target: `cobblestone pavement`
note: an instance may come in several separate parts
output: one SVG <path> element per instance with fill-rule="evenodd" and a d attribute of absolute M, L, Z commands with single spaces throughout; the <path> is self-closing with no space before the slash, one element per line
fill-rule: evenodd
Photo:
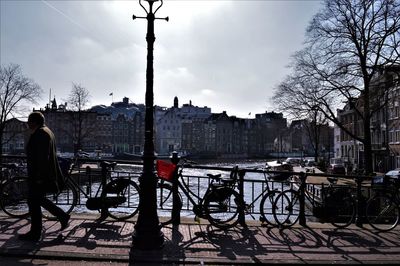
<path fill-rule="evenodd" d="M 29 221 L 25 219 L 16 219 L 5 216 L 0 213 L 0 265 L 107 265 L 152 264 L 156 265 L 167 264 L 251 264 L 255 263 L 286 264 L 400 264 L 400 228 L 387 233 L 378 233 L 370 229 L 352 226 L 347 229 L 336 229 L 328 224 L 309 223 L 307 228 L 299 226 L 289 229 L 281 230 L 277 228 L 262 227 L 259 223 L 250 222 L 247 228 L 239 227 L 226 231 L 218 230 L 206 224 L 194 223 L 190 220 L 185 220 L 177 228 L 167 227 L 162 229 L 165 239 L 163 248 L 151 251 L 145 251 L 132 248 L 132 234 L 134 230 L 134 221 L 123 222 L 111 220 L 97 221 L 95 216 L 74 214 L 68 227 L 65 231 L 59 232 L 60 224 L 55 221 L 45 221 L 45 232 L 41 241 L 37 243 L 24 242 L 17 239 L 17 234 L 26 232 L 29 228 Z"/>

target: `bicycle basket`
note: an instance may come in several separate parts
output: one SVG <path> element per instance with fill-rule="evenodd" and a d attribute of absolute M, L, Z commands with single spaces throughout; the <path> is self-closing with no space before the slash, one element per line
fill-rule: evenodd
<path fill-rule="evenodd" d="M 161 160 L 157 160 L 156 165 L 157 173 L 158 177 L 164 180 L 171 182 L 173 178 L 175 170 L 177 166 L 175 164 L 171 163 Z"/>

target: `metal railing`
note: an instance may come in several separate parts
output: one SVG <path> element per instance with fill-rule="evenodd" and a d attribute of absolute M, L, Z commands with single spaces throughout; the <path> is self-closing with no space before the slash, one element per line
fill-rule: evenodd
<path fill-rule="evenodd" d="M 239 171 L 238 190 L 241 195 L 250 208 L 240 214 L 241 224 L 245 225 L 246 215 L 249 214 L 256 217 L 260 215 L 259 207 L 261 198 L 255 200 L 264 189 L 267 181 L 272 189 L 277 188 L 281 190 L 297 185 L 300 192 L 300 214 L 299 223 L 305 227 L 307 219 L 313 217 L 311 209 L 306 207 L 305 193 L 309 193 L 312 197 L 321 197 L 320 193 L 323 189 L 324 185 L 322 182 L 308 183 L 306 179 L 310 177 L 325 178 L 331 176 L 353 180 L 354 193 L 357 198 L 357 217 L 356 224 L 362 226 L 362 211 L 365 198 L 370 196 L 371 192 L 368 185 L 361 183 L 371 177 L 363 176 L 347 176 L 307 172 L 293 172 L 292 175 L 298 177 L 294 180 L 284 182 L 270 180 L 266 181 L 264 176 L 270 174 L 288 173 L 277 171 L 267 171 L 263 169 L 239 168 L 236 169 Z M 88 193 L 101 179 L 101 169 L 99 166 L 101 161 L 110 161 L 117 162 L 117 166 L 112 172 L 112 176 L 121 176 L 128 177 L 138 183 L 138 179 L 142 172 L 142 162 L 134 161 L 106 159 L 83 159 L 73 173 L 75 179 L 81 187 L 86 187 Z M 234 167 L 221 167 L 206 165 L 198 165 L 196 164 L 186 168 L 183 173 L 184 178 L 194 193 L 201 197 L 210 181 L 206 173 L 219 174 L 228 178 Z M 187 198 L 183 197 L 183 205 L 181 211 L 190 217 L 192 215 L 192 206 Z M 25 156 L 3 156 L 3 162 L 18 162 L 22 166 Z M 77 205 L 84 205 L 84 202 L 79 201 Z M 181 215 L 181 212 L 176 215 Z M 270 213 L 272 216 L 272 209 Z"/>

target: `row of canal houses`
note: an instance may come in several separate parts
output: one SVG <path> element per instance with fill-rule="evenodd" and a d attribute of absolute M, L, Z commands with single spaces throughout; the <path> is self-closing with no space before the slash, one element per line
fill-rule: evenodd
<path fill-rule="evenodd" d="M 305 129 L 307 123 L 303 120 L 293 121 L 289 127 L 282 113 L 268 112 L 256 114 L 254 118 L 240 118 L 228 115 L 225 111 L 221 113 L 212 113 L 211 108 L 194 106 L 191 102 L 180 106 L 176 96 L 170 108 L 155 106 L 154 144 L 157 155 L 169 155 L 173 150 L 196 157 L 209 158 L 247 158 L 280 156 L 285 157 L 292 155 L 297 156 L 313 156 L 314 152 L 311 138 Z M 99 152 L 121 157 L 140 156 L 143 151 L 144 141 L 144 124 L 145 106 L 141 104 L 134 104 L 126 97 L 120 102 L 114 102 L 110 106 L 98 105 L 81 112 L 68 110 L 67 104 L 57 105 L 55 98 L 43 109 L 39 109 L 45 115 L 46 123 L 56 134 L 58 150 L 63 153 L 72 153 L 79 148 L 88 152 Z M 27 134 L 22 133 L 24 126 L 22 121 L 9 121 L 6 132 L 9 136 L 14 131 L 21 130 L 20 137 L 3 145 L 3 153 L 22 153 Z M 321 150 L 326 151 L 333 151 L 333 129 L 326 125 L 322 140 L 320 140 Z"/>
<path fill-rule="evenodd" d="M 374 110 L 371 117 L 370 122 L 371 142 L 372 146 L 373 166 L 374 171 L 383 172 L 400 167 L 400 74 L 400 65 L 393 65 L 380 68 L 372 79 L 370 88 L 371 101 L 371 110 Z M 347 163 L 356 167 L 363 164 L 364 156 L 364 148 L 362 143 L 356 140 L 337 127 L 334 128 L 335 156 L 343 159 Z M 363 122 L 356 110 L 363 110 L 363 101 L 359 98 L 353 98 L 347 102 L 343 108 L 337 110 L 337 118 L 345 127 L 356 135 L 363 138 Z"/>

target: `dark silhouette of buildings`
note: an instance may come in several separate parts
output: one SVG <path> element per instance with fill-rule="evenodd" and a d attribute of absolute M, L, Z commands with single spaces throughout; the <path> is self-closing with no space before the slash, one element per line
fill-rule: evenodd
<path fill-rule="evenodd" d="M 195 106 L 191 102 L 179 106 L 179 101 L 176 96 L 173 101 L 173 106 L 168 108 L 155 106 L 155 149 L 158 155 L 170 155 L 172 151 L 177 151 L 182 155 L 189 155 L 194 157 L 215 158 L 262 158 L 293 153 L 298 156 L 312 156 L 313 152 L 303 131 L 294 125 L 299 122 L 294 121 L 291 126 L 287 128 L 287 120 L 282 113 L 268 112 L 261 114 L 256 114 L 254 118 L 239 118 L 235 116 L 229 116 L 225 111 L 221 113 L 212 113 L 210 108 L 206 106 L 202 107 Z M 121 157 L 132 156 L 139 156 L 143 153 L 144 139 L 144 123 L 145 105 L 132 103 L 126 96 L 121 102 L 114 102 L 109 106 L 97 105 L 81 112 L 78 117 L 77 112 L 68 110 L 67 104 L 57 105 L 55 99 L 45 108 L 40 110 L 45 116 L 46 122 L 53 130 L 57 138 L 57 145 L 60 153 L 73 153 L 80 149 L 90 153 Z M 14 151 L 8 149 L 3 151 L 9 153 Z M 78 142 L 81 146 L 77 147 Z"/>

